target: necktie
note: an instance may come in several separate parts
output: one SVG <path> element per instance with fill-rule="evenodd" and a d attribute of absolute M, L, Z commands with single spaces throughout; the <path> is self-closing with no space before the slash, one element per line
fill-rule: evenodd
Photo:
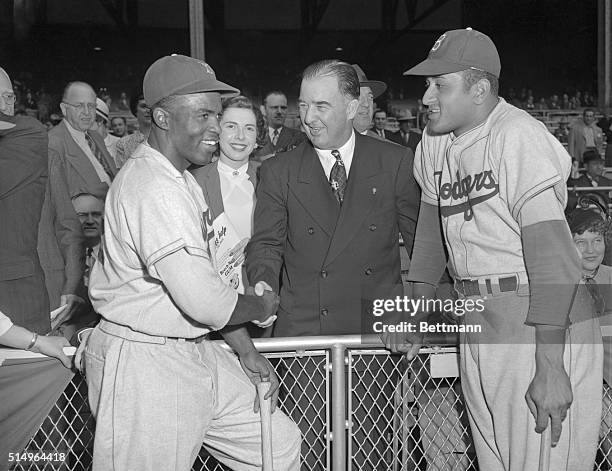
<path fill-rule="evenodd" d="M 341 206 L 343 201 L 345 191 L 347 183 L 347 175 L 346 170 L 339 151 L 337 150 L 332 150 L 331 154 L 335 157 L 336 161 L 333 166 L 330 173 L 330 184 L 335 197 L 336 197 Z"/>
<path fill-rule="evenodd" d="M 280 132 L 280 131 L 278 128 L 273 131 L 273 133 L 272 142 L 274 146 L 276 146 Z"/>
<path fill-rule="evenodd" d="M 86 132 L 85 135 L 88 145 L 96 159 L 101 165 L 103 169 L 108 176 L 112 180 L 115 176 L 113 171 L 110 167 L 106 161 L 103 154 L 96 144 L 92 137 Z"/>
<path fill-rule="evenodd" d="M 593 300 L 596 313 L 599 316 L 603 315 L 605 307 L 605 300 L 600 291 L 597 283 L 594 279 L 594 275 L 592 276 L 583 276 L 585 283 L 587 289 Z"/>

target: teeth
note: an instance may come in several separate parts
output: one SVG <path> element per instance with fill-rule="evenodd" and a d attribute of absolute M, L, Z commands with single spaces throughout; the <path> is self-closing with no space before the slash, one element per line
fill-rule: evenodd
<path fill-rule="evenodd" d="M 207 145 L 211 145 L 212 146 L 217 144 L 217 141 L 215 140 L 204 140 L 200 141 Z"/>

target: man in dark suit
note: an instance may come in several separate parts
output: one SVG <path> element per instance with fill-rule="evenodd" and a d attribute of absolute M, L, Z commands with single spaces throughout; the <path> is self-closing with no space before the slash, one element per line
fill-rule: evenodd
<path fill-rule="evenodd" d="M 2 228 L 0 232 L 0 311 L 10 313 L 13 322 L 39 334 L 44 334 L 50 331 L 49 312 L 49 302 L 45 288 L 44 276 L 37 253 L 37 230 L 41 214 L 47 179 L 47 142 L 46 129 L 36 120 L 27 116 L 13 117 L 15 98 L 10 79 L 4 70 L 0 69 L 0 219 Z"/>
<path fill-rule="evenodd" d="M 385 129 L 387 122 L 387 116 L 385 110 L 377 109 L 374 113 L 374 127 L 373 131 L 377 134 L 383 139 L 391 140 L 392 135 L 393 137 L 393 132 L 389 131 Z"/>
<path fill-rule="evenodd" d="M 586 150 L 583 155 L 583 161 L 585 165 L 586 172 L 575 179 L 569 179 L 568 183 L 568 187 L 588 188 L 593 187 L 594 189 L 600 187 L 612 187 L 612 180 L 604 176 L 605 166 L 604 168 L 605 161 L 597 150 Z M 606 204 L 610 203 L 611 190 L 593 190 L 592 193 L 601 195 Z M 577 195 L 569 199 L 567 207 L 572 209 L 576 206 L 577 196 L 585 193 L 577 193 Z"/>
<path fill-rule="evenodd" d="M 286 127 L 285 123 L 287 112 L 287 99 L 285 94 L 281 91 L 272 91 L 267 94 L 262 105 L 262 111 L 266 119 L 268 127 L 265 145 L 256 151 L 256 160 L 263 161 L 279 153 L 288 151 L 296 147 L 302 142 L 306 140 L 306 135 L 302 132 L 298 130 Z"/>
<path fill-rule="evenodd" d="M 367 138 L 353 131 L 353 122 L 359 102 L 359 80 L 352 66 L 340 61 L 323 61 L 307 67 L 303 75 L 299 103 L 300 115 L 310 141 L 283 155 L 265 162 L 260 169 L 260 176 L 254 220 L 254 235 L 247 249 L 247 273 L 251 283 L 264 282 L 275 292 L 280 291 L 281 303 L 275 329 L 275 336 L 356 334 L 370 326 L 360 326 L 361 303 L 376 287 L 401 285 L 398 241 L 400 230 L 407 248 L 411 252 L 419 204 L 419 191 L 412 175 L 413 153 L 408 149 Z M 345 168 L 345 177 L 336 175 L 338 167 Z"/>
<path fill-rule="evenodd" d="M 399 235 L 401 231 L 409 252 L 412 248 L 419 205 L 419 191 L 412 175 L 413 155 L 409 149 L 390 143 L 369 138 L 353 131 L 353 122 L 359 105 L 360 81 L 353 67 L 343 62 L 328 59 L 307 67 L 303 74 L 299 102 L 300 116 L 309 140 L 290 152 L 266 161 L 261 166 L 254 221 L 254 234 L 247 248 L 247 275 L 251 284 L 280 292 L 281 300 L 273 336 L 331 335 L 371 333 L 373 324 L 368 312 L 368 300 L 403 294 L 400 271 Z M 321 419 L 317 411 L 323 408 L 316 398 L 325 396 L 316 380 L 322 374 L 311 365 L 295 362 L 288 375 L 296 377 L 296 384 L 289 386 L 289 398 L 297 398 L 299 408 L 317 428 Z M 312 446 L 301 449 L 311 469 L 319 469 L 315 457 L 321 456 L 321 437 L 313 430 L 307 430 L 304 442 Z M 375 470 L 384 466 L 384 457 L 367 446 L 361 451 Z M 363 427 L 376 426 L 360 415 L 354 419 Z M 305 383 L 305 376 L 314 379 Z M 302 404 L 301 397 L 310 398 Z"/>
<path fill-rule="evenodd" d="M 415 154 L 416 148 L 421 139 L 421 134 L 413 129 L 413 125 L 416 119 L 409 110 L 404 110 L 397 118 L 400 128 L 398 132 L 394 133 L 390 136 L 390 140 L 406 147 L 409 147 Z"/>

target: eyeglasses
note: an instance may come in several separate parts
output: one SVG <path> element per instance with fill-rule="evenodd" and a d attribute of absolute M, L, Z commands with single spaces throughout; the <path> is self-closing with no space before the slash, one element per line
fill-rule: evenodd
<path fill-rule="evenodd" d="M 65 101 L 61 102 L 72 107 L 76 109 L 80 112 L 86 111 L 91 112 L 95 112 L 96 108 L 96 104 L 94 103 L 81 103 L 73 104 Z"/>
<path fill-rule="evenodd" d="M 16 96 L 14 93 L 10 92 L 5 92 L 0 95 L 5 102 L 9 105 L 14 104 L 16 101 Z"/>

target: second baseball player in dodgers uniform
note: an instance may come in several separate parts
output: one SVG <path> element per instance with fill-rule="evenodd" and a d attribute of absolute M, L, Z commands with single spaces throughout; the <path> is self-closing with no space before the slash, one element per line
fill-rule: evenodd
<path fill-rule="evenodd" d="M 567 193 L 565 183 L 571 168 L 570 156 L 542 124 L 496 95 L 501 67 L 495 44 L 485 35 L 469 28 L 445 32 L 436 42 L 426 60 L 405 73 L 426 76 L 427 89 L 422 102 L 429 107 L 429 123 L 415 157 L 414 175 L 422 189 L 422 201 L 409 278 L 415 282 L 413 296 L 431 296 L 446 263 L 443 239 L 459 296 L 483 299 L 484 311 L 476 309 L 465 316 L 464 323 L 482 325 L 482 334 L 464 334 L 461 340 L 461 381 L 480 469 L 488 471 L 526 471 L 538 469 L 540 435 L 551 419 L 552 435 L 551 470 L 593 470 L 600 417 L 602 374 L 602 350 L 598 322 L 592 318 L 576 323 L 570 314 L 575 287 L 581 278 L 580 265 L 563 213 Z M 420 342 L 418 337 L 411 338 L 413 346 Z"/>

